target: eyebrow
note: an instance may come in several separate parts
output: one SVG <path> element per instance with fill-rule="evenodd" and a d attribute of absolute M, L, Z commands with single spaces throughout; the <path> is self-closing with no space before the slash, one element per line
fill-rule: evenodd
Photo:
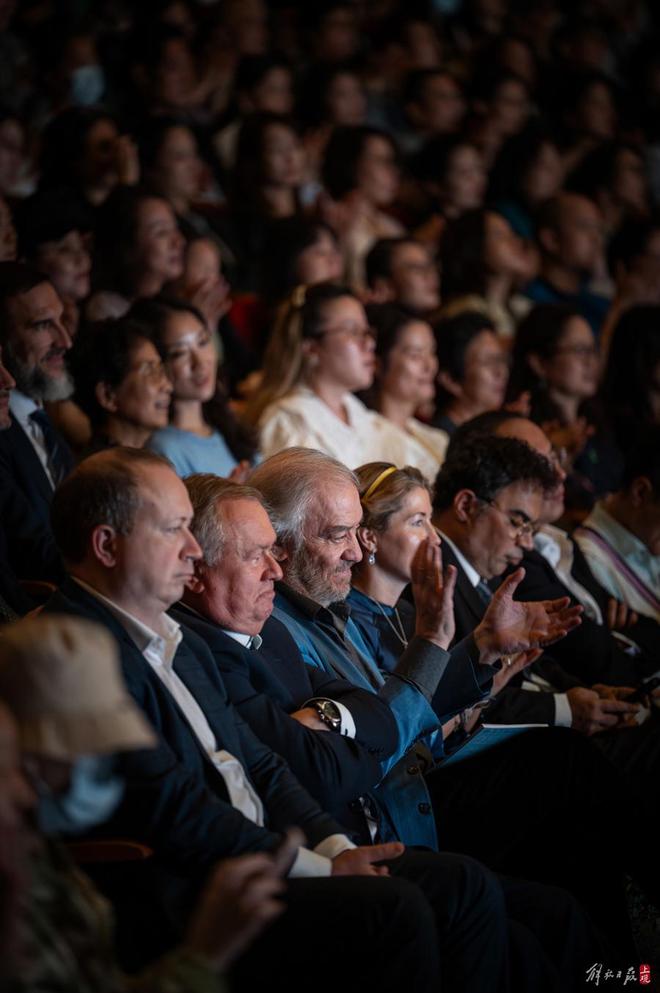
<path fill-rule="evenodd" d="M 507 512 L 510 514 L 515 514 L 523 518 L 526 523 L 532 523 L 532 520 L 526 512 L 520 509 L 514 508 L 509 508 Z"/>
<path fill-rule="evenodd" d="M 335 525 L 327 527 L 322 531 L 322 535 L 326 536 L 330 536 L 344 532 L 353 530 L 360 526 L 360 523 L 354 525 L 348 524 Z"/>

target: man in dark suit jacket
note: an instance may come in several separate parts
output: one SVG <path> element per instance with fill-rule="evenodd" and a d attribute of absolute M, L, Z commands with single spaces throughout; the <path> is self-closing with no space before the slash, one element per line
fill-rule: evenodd
<path fill-rule="evenodd" d="M 71 394 L 72 384 L 65 365 L 65 355 L 71 344 L 71 339 L 62 321 L 63 306 L 53 286 L 43 274 L 19 263 L 1 262 L 0 267 L 0 341 L 6 366 L 16 385 L 9 399 L 9 422 L 0 434 L 0 490 L 16 490 L 16 495 L 0 520 L 13 571 L 20 579 L 52 579 L 57 562 L 50 533 L 49 511 L 54 488 L 72 467 L 73 459 L 66 443 L 55 429 L 43 405 L 45 401 L 64 399 Z M 37 539 L 43 533 L 43 554 L 35 561 L 14 552 L 15 530 L 24 529 L 26 516 L 25 507 L 29 508 L 33 520 Z"/>
<path fill-rule="evenodd" d="M 388 990 L 405 982 L 400 965 L 387 956 L 373 930 L 375 909 L 382 894 L 383 859 L 389 859 L 390 884 L 397 901 L 411 902 L 411 921 L 427 942 L 430 916 L 442 943 L 441 970 L 452 990 L 488 990 L 506 983 L 509 925 L 498 881 L 476 863 L 456 856 L 437 857 L 403 850 L 398 843 L 355 848 L 335 820 L 321 810 L 280 759 L 256 739 L 230 706 L 215 664 L 199 637 L 176 624 L 164 611 L 180 598 L 200 552 L 188 528 L 192 514 L 185 488 L 166 461 L 142 450 L 116 449 L 87 458 L 61 485 L 53 504 L 53 528 L 73 578 L 53 600 L 49 608 L 93 616 L 116 634 L 129 691 L 154 724 L 162 741 L 154 752 L 129 755 L 122 764 L 129 785 L 119 824 L 152 845 L 170 880 L 165 896 L 185 920 L 185 896 L 211 862 L 220 855 L 275 848 L 287 823 L 302 825 L 315 851 L 300 847 L 290 875 L 366 875 L 342 887 L 343 879 L 293 879 L 288 890 L 290 912 L 247 954 L 257 976 L 260 950 L 271 948 L 266 967 L 277 971 L 312 970 L 319 951 L 314 939 L 322 934 L 329 947 L 357 954 L 357 973 L 351 964 L 351 989 L 367 983 L 366 953 L 370 946 L 372 975 Z M 534 948 L 535 968 L 516 979 L 516 989 L 532 989 L 553 969 L 530 933 L 510 925 L 518 949 Z M 404 956 L 410 969 L 410 942 L 420 957 L 413 970 L 425 990 L 433 980 L 436 945 L 420 950 L 417 936 L 404 927 Z M 314 983 L 330 989 L 326 974 Z M 400 911 L 385 897 L 397 918 Z M 175 882 L 186 893 L 174 892 Z"/>

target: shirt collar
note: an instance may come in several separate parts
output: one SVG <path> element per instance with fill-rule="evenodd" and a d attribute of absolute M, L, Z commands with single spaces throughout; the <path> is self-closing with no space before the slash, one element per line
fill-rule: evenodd
<path fill-rule="evenodd" d="M 262 644 L 262 639 L 260 635 L 252 635 L 230 631 L 226 629 L 221 629 L 226 635 L 248 649 L 259 650 Z"/>
<path fill-rule="evenodd" d="M 560 562 L 562 557 L 562 552 L 565 548 L 566 534 L 560 529 L 548 524 L 543 526 L 534 537 L 534 545 L 537 552 L 551 565 L 553 569 L 556 569 Z"/>
<path fill-rule="evenodd" d="M 651 563 L 655 562 L 658 557 L 652 555 L 646 545 L 628 529 L 617 521 L 609 512 L 602 501 L 598 501 L 587 520 L 584 522 L 585 526 L 593 525 L 594 530 L 601 532 L 611 543 L 622 558 L 627 559 L 635 559 L 640 562 Z"/>
<path fill-rule="evenodd" d="M 137 646 L 142 654 L 148 651 L 154 655 L 165 667 L 171 667 L 179 644 L 182 638 L 180 626 L 175 620 L 165 613 L 160 616 L 161 632 L 155 631 L 84 581 L 77 577 L 73 576 L 74 581 L 89 593 L 104 604 L 108 610 L 118 621 Z"/>
<path fill-rule="evenodd" d="M 41 409 L 39 404 L 31 398 L 17 389 L 13 389 L 10 393 L 9 402 L 9 407 L 12 414 L 23 428 L 29 424 L 30 415 L 37 410 Z"/>
<path fill-rule="evenodd" d="M 442 541 L 447 543 L 449 547 L 453 552 L 457 559 L 459 564 L 465 573 L 471 585 L 476 588 L 482 578 L 452 540 L 446 536 L 444 532 L 440 531 Z"/>
<path fill-rule="evenodd" d="M 276 590 L 289 600 L 308 617 L 313 620 L 324 620 L 332 622 L 332 617 L 326 615 L 337 615 L 344 623 L 350 618 L 350 607 L 346 602 L 340 601 L 327 608 L 281 581 L 276 583 Z"/>

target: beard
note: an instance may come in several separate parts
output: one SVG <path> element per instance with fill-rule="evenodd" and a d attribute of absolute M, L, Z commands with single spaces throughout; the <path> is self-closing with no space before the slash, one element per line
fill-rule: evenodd
<path fill-rule="evenodd" d="M 8 343 L 5 347 L 6 364 L 16 383 L 16 389 L 37 402 L 52 402 L 68 399 L 74 391 L 74 385 L 72 377 L 68 370 L 64 370 L 60 376 L 50 376 L 37 366 L 30 366 L 17 356 Z"/>
<path fill-rule="evenodd" d="M 285 580 L 289 585 L 322 606 L 327 608 L 330 604 L 343 601 L 347 596 L 350 590 L 350 582 L 351 570 L 344 565 L 330 573 L 318 563 L 303 545 L 284 563 Z M 345 589 L 339 589 L 336 583 L 332 583 L 332 578 L 341 575 L 346 577 Z"/>

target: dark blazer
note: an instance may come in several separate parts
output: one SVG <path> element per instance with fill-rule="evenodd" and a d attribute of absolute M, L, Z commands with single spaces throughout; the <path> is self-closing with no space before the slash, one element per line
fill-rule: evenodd
<path fill-rule="evenodd" d="M 38 519 L 44 527 L 50 529 L 50 506 L 53 494 L 53 487 L 29 439 L 17 421 L 13 418 L 10 427 L 0 433 L 0 477 L 5 476 L 21 491 Z M 66 444 L 62 438 L 61 444 L 66 448 Z"/>
<path fill-rule="evenodd" d="M 523 676 L 519 673 L 489 705 L 485 713 L 485 720 L 495 723 L 554 723 L 555 706 L 552 694 L 522 689 Z M 457 569 L 457 580 L 454 598 L 456 629 L 455 640 L 459 640 L 474 630 L 481 620 L 486 608 L 479 595 L 472 585 L 449 545 L 445 542 L 442 549 L 444 565 L 453 564 Z M 551 658 L 546 654 L 533 666 L 538 673 L 551 681 L 561 692 L 575 685 L 580 685 L 579 681 L 569 675 Z"/>
<path fill-rule="evenodd" d="M 96 621 L 111 631 L 119 645 L 122 670 L 129 693 L 151 721 L 160 738 L 156 749 L 125 753 L 121 758 L 121 769 L 127 780 L 127 795 L 111 827 L 151 845 L 168 867 L 184 876 L 205 872 L 218 859 L 252 851 L 275 849 L 285 828 L 295 823 L 305 832 L 310 848 L 342 828 L 328 815 L 324 813 L 294 777 L 284 760 L 261 742 L 232 707 L 216 665 L 205 644 L 194 632 L 182 627 L 183 638 L 175 656 L 174 669 L 201 706 L 219 745 L 240 761 L 264 804 L 266 827 L 256 825 L 231 806 L 224 781 L 202 749 L 181 710 L 130 637 L 102 603 L 69 578 L 46 605 L 47 612 L 72 614 Z"/>
<path fill-rule="evenodd" d="M 657 658 L 631 657 L 622 650 L 607 626 L 599 624 L 583 615 L 581 625 L 573 630 L 563 639 L 552 646 L 552 655 L 566 670 L 587 686 L 597 682 L 613 685 L 635 685 L 644 676 L 656 672 L 658 665 Z M 569 596 L 574 604 L 578 602 L 563 584 L 550 564 L 538 551 L 525 551 L 522 563 L 526 572 L 517 594 L 519 599 L 540 600 Z M 600 596 L 595 597 L 602 611 L 606 611 L 608 597 L 600 587 Z M 578 569 L 577 580 L 582 582 L 582 570 Z M 592 576 L 592 584 L 598 585 Z M 584 560 L 584 569 L 589 569 Z M 630 637 L 634 639 L 634 634 L 631 630 Z"/>
<path fill-rule="evenodd" d="M 0 469 L 0 591 L 10 603 L 25 603 L 25 597 L 18 589 L 18 579 L 48 580 L 56 583 L 62 581 L 65 575 L 50 528 L 46 526 L 12 478 Z"/>
<path fill-rule="evenodd" d="M 179 605 L 170 612 L 175 619 L 195 631 L 210 648 L 232 703 L 261 740 L 284 758 L 303 786 L 349 830 L 363 832 L 365 827 L 361 811 L 348 805 L 382 778 L 380 760 L 396 749 L 398 734 L 393 714 L 387 705 L 372 693 L 306 666 L 293 640 L 283 624 L 272 617 L 267 621 L 262 632 L 263 644 L 259 650 L 246 649 L 215 625 Z M 347 706 L 356 724 L 356 740 L 330 732 L 318 732 L 308 728 L 287 715 L 303 707 L 311 698 L 331 698 Z"/>

